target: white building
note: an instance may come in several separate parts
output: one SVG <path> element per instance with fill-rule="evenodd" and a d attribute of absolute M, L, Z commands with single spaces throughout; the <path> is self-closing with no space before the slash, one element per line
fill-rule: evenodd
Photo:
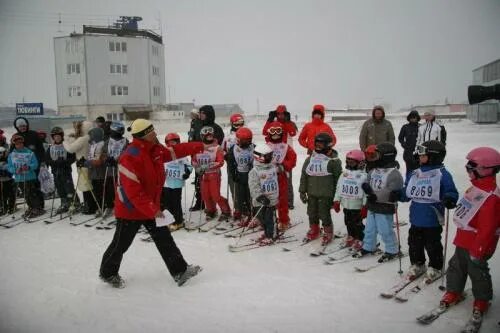
<path fill-rule="evenodd" d="M 467 118 L 476 123 L 497 123 L 500 119 L 500 102 L 497 100 L 488 100 L 478 104 L 471 105 L 467 111 Z M 494 61 L 473 70 L 473 85 L 481 85 L 490 86 L 500 84 L 500 58 Z"/>
<path fill-rule="evenodd" d="M 104 27 L 84 26 L 82 34 L 73 34 L 63 37 L 54 37 L 54 44 L 58 109 L 60 115 L 82 115 L 92 120 L 99 116 L 103 116 L 110 120 L 130 120 L 140 117 L 149 117 L 151 112 L 159 110 L 161 105 L 165 105 L 165 83 L 164 46 L 162 42 L 162 37 L 150 31 L 127 27 Z"/>

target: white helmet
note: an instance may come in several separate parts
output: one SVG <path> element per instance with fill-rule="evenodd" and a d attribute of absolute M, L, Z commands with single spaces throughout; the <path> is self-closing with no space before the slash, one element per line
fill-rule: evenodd
<path fill-rule="evenodd" d="M 260 162 L 265 163 L 270 163 L 272 159 L 273 155 L 273 152 L 271 148 L 265 143 L 260 143 L 255 146 L 253 153 L 254 155 L 254 159 Z"/>

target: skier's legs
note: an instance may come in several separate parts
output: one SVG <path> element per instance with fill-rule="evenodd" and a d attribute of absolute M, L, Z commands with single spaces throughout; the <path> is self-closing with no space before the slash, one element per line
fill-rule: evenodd
<path fill-rule="evenodd" d="M 475 300 L 479 300 L 490 301 L 493 296 L 492 279 L 489 271 L 488 258 L 480 260 L 472 261 L 469 254 L 466 250 L 464 256 L 467 259 L 468 273 L 472 283 L 472 290 Z"/>
<path fill-rule="evenodd" d="M 166 188 L 167 192 L 167 208 L 172 215 L 174 216 L 175 222 L 176 223 L 182 223 L 183 221 L 182 202 L 182 188 Z"/>
<path fill-rule="evenodd" d="M 136 234 L 142 224 L 138 221 L 117 219 L 117 222 L 115 232 L 112 241 L 105 252 L 102 259 L 100 269 L 100 275 L 105 278 L 108 278 L 114 275 L 118 274 L 123 255 L 128 249 L 132 243 Z"/>
<path fill-rule="evenodd" d="M 262 207 L 262 210 L 260 206 L 255 209 L 260 210 L 260 211 L 257 217 L 262 224 L 264 228 L 264 232 L 267 238 L 273 238 L 274 236 L 274 222 L 275 208 L 273 207 Z"/>
<path fill-rule="evenodd" d="M 278 213 L 279 223 L 286 225 L 290 224 L 289 223 L 289 219 L 288 198 L 288 183 L 286 173 L 278 173 L 279 196 L 278 205 L 277 204 L 278 209 Z"/>
<path fill-rule="evenodd" d="M 112 175 L 107 177 L 104 184 L 105 188 L 105 199 L 104 197 L 105 207 L 103 208 L 114 208 L 115 190 L 114 183 Z"/>
<path fill-rule="evenodd" d="M 309 196 L 308 198 L 307 207 L 307 214 L 309 218 L 309 224 L 310 226 L 314 224 L 319 224 L 319 211 L 318 213 L 319 206 L 318 208 L 319 201 L 317 197 L 313 196 Z"/>
<path fill-rule="evenodd" d="M 446 287 L 447 291 L 458 293 L 462 293 L 464 289 L 467 280 L 468 268 L 468 251 L 459 247 L 456 247 L 455 252 L 451 259 L 449 261 L 447 270 L 446 275 Z"/>
<path fill-rule="evenodd" d="M 424 248 L 425 244 L 424 237 L 424 228 L 417 227 L 412 225 L 409 230 L 408 241 L 410 262 L 413 266 L 414 264 L 418 265 L 424 265 L 426 260 L 425 257 L 425 253 Z"/>
<path fill-rule="evenodd" d="M 344 214 L 349 237 L 350 236 L 357 240 L 363 241 L 364 235 L 364 229 L 365 227 L 362 221 L 361 214 L 361 210 L 352 210 L 344 209 Z"/>
<path fill-rule="evenodd" d="M 212 199 L 210 193 L 210 180 L 205 174 L 201 179 L 201 185 L 200 183 L 201 188 L 200 190 L 205 206 L 205 210 L 210 213 L 212 213 L 216 211 L 216 205 L 214 201 Z"/>
<path fill-rule="evenodd" d="M 187 264 L 183 257 L 182 253 L 178 248 L 167 226 L 161 227 L 157 227 L 155 221 L 153 220 L 142 223 L 146 228 L 151 236 L 156 246 L 172 277 L 182 273 L 186 270 Z"/>
<path fill-rule="evenodd" d="M 384 243 L 385 251 L 386 253 L 395 254 L 399 252 L 396 234 L 395 234 L 393 226 L 393 214 L 376 214 L 377 228 L 379 232 Z"/>
<path fill-rule="evenodd" d="M 363 249 L 367 251 L 374 251 L 376 246 L 377 236 L 377 224 L 376 217 L 375 217 L 377 214 L 371 211 L 368 211 L 367 218 L 366 226 L 364 232 L 363 245 Z"/>
<path fill-rule="evenodd" d="M 210 196 L 213 201 L 217 203 L 222 213 L 230 214 L 231 213 L 230 208 L 228 202 L 228 200 L 220 194 L 221 186 L 221 178 L 220 174 L 211 177 L 211 179 L 209 185 Z"/>
<path fill-rule="evenodd" d="M 429 258 L 429 267 L 432 267 L 440 271 L 443 267 L 443 246 L 441 240 L 442 226 L 437 227 L 429 228 L 425 228 L 424 235 L 424 241 L 425 249 Z"/>
<path fill-rule="evenodd" d="M 318 200 L 318 210 L 319 218 L 322 222 L 322 226 L 325 227 L 333 226 L 333 224 L 331 214 L 331 208 L 333 200 L 333 198 L 331 197 L 319 197 Z"/>
<path fill-rule="evenodd" d="M 293 188 L 292 173 L 293 169 L 290 173 L 289 171 L 288 184 L 287 189 L 288 199 L 288 203 L 289 207 L 294 207 L 294 193 Z"/>

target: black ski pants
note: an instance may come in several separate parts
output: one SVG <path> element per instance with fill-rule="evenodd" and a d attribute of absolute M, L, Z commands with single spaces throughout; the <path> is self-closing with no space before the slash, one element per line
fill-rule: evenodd
<path fill-rule="evenodd" d="M 182 188 L 168 188 L 164 187 L 162 190 L 161 200 L 160 205 L 161 203 L 161 210 L 167 209 L 174 217 L 176 225 L 183 222 L 182 200 Z"/>
<path fill-rule="evenodd" d="M 429 266 L 439 270 L 443 269 L 443 247 L 441 243 L 441 239 L 442 227 L 440 226 L 427 228 L 421 227 L 417 227 L 412 225 L 409 230 L 408 242 L 409 248 L 409 255 L 411 264 L 423 265 L 426 261 L 425 254 L 426 251 L 429 258 Z"/>
<path fill-rule="evenodd" d="M 111 243 L 108 247 L 103 256 L 100 268 L 100 275 L 104 278 L 108 278 L 114 275 L 118 274 L 124 253 L 128 250 L 141 226 L 145 227 L 151 236 L 156 246 L 172 277 L 176 277 L 187 269 L 187 264 L 176 244 L 167 226 L 159 227 L 156 226 L 155 220 L 129 220 L 117 218 L 117 226 Z"/>
<path fill-rule="evenodd" d="M 0 182 L 1 200 L 1 208 L 0 208 L 4 213 L 8 211 L 9 210 L 13 210 L 15 206 L 15 189 L 14 180 L 9 180 Z"/>
<path fill-rule="evenodd" d="M 69 207 L 73 198 L 75 191 L 74 185 L 71 172 L 67 172 L 58 170 L 54 174 L 54 180 L 56 189 L 61 201 L 61 205 Z"/>
<path fill-rule="evenodd" d="M 344 209 L 344 220 L 347 230 L 348 236 L 350 236 L 357 240 L 363 241 L 364 237 L 364 229 L 365 227 L 362 221 L 361 214 L 361 210 L 349 209 Z"/>
<path fill-rule="evenodd" d="M 258 213 L 256 218 L 260 221 L 264 229 L 265 234 L 267 238 L 274 238 L 275 226 L 275 221 L 276 209 L 273 205 L 273 207 L 263 206 L 259 206 L 261 207 L 255 207 L 253 211 L 258 212 Z"/>

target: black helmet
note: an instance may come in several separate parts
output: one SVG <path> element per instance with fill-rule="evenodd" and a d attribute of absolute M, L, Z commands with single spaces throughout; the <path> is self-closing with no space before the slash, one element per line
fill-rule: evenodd
<path fill-rule="evenodd" d="M 431 140 L 423 143 L 416 148 L 418 155 L 426 155 L 429 157 L 429 161 L 425 164 L 430 165 L 441 165 L 443 162 L 446 155 L 446 149 L 443 143 L 439 141 L 435 140 Z"/>
<path fill-rule="evenodd" d="M 388 142 L 377 144 L 375 149 L 376 155 L 376 159 L 371 161 L 367 158 L 369 164 L 373 167 L 397 167 L 398 165 L 396 159 L 397 152 L 396 148 L 393 144 Z"/>
<path fill-rule="evenodd" d="M 324 154 L 328 153 L 331 149 L 333 145 L 333 140 L 331 136 L 327 133 L 323 132 L 319 133 L 315 136 L 314 144 L 315 142 L 315 151 L 318 153 Z M 323 145 L 320 147 L 318 147 L 318 143 L 319 144 Z"/>
<path fill-rule="evenodd" d="M 110 136 L 115 139 L 119 139 L 120 138 L 124 135 L 125 131 L 125 129 L 124 125 L 120 122 L 112 122 L 110 125 Z"/>
<path fill-rule="evenodd" d="M 60 136 L 64 137 L 64 132 L 62 128 L 57 126 L 56 126 L 52 128 L 50 133 L 52 138 L 55 135 L 62 135 Z"/>

